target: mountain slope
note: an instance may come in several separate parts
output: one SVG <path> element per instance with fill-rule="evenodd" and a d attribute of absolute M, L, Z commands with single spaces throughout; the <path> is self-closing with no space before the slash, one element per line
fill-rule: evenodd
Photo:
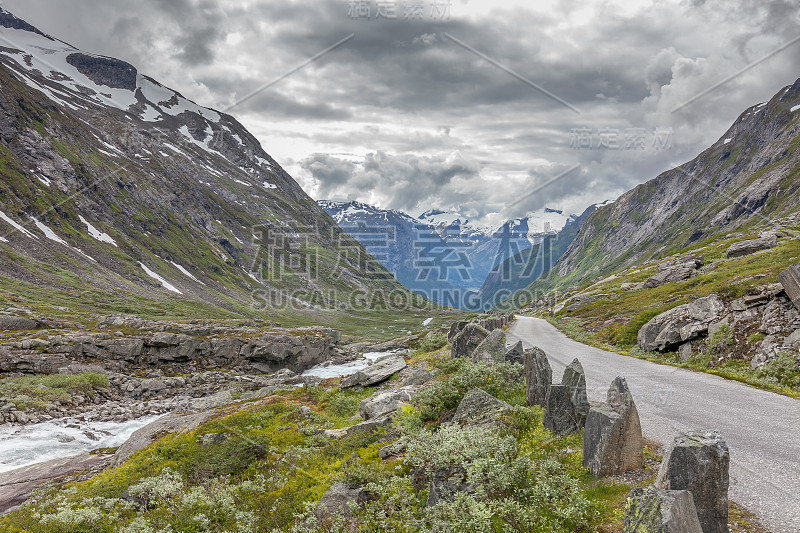
<path fill-rule="evenodd" d="M 136 68 L 119 60 L 84 53 L 44 34 L 4 10 L 0 14 L 0 286 L 0 302 L 31 306 L 46 305 L 65 311 L 120 312 L 197 316 L 283 315 L 318 313 L 318 308 L 344 308 L 367 300 L 375 291 L 395 291 L 409 295 L 361 245 L 338 228 L 330 218 L 262 148 L 256 139 L 232 117 L 197 105 L 138 72 Z"/>
<path fill-rule="evenodd" d="M 791 86 L 782 89 L 770 101 L 753 106 L 745 111 L 719 140 L 692 160 L 677 168 L 670 170 L 624 194 L 612 204 L 599 209 L 588 218 L 558 265 L 558 275 L 533 283 L 528 289 L 532 292 L 577 285 L 649 259 L 667 255 L 689 247 L 693 247 L 730 232 L 770 226 L 773 222 L 800 210 L 797 199 L 800 190 L 800 79 Z"/>

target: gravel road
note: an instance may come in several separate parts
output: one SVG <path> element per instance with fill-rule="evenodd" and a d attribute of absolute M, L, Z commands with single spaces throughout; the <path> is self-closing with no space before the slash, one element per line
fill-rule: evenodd
<path fill-rule="evenodd" d="M 521 339 L 526 347 L 536 345 L 545 351 L 553 368 L 553 381 L 559 382 L 566 366 L 577 356 L 585 369 L 589 399 L 593 402 L 604 401 L 611 382 L 618 374 L 625 377 L 636 402 L 645 437 L 668 445 L 679 431 L 718 429 L 729 445 L 731 457 L 729 498 L 752 511 L 774 533 L 800 533 L 800 400 L 770 393 L 712 375 L 653 363 L 617 354 L 581 344 L 570 339 L 544 320 L 518 316 L 508 333 L 508 341 L 514 343 Z"/>

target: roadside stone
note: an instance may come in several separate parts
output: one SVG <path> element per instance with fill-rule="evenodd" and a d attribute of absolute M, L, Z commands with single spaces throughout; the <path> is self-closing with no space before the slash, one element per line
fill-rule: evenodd
<path fill-rule="evenodd" d="M 563 374 L 562 380 L 562 384 L 569 388 L 571 396 L 571 400 L 576 418 L 577 423 L 579 428 L 583 428 L 590 408 L 587 392 L 585 374 L 580 362 L 576 357 L 566 368 Z"/>
<path fill-rule="evenodd" d="M 500 424 L 502 415 L 511 410 L 511 405 L 496 398 L 479 388 L 476 388 L 471 390 L 466 394 L 456 410 L 451 423 L 462 425 L 481 426 L 486 426 Z"/>
<path fill-rule="evenodd" d="M 623 533 L 704 533 L 698 518 L 692 494 L 686 490 L 661 490 L 650 486 L 646 488 L 637 488 L 632 490 L 626 499 L 625 514 Z"/>
<path fill-rule="evenodd" d="M 359 413 L 364 420 L 368 420 L 380 417 L 392 412 L 409 403 L 413 397 L 411 391 L 407 389 L 400 389 L 398 390 L 385 392 L 373 397 L 367 398 L 359 403 Z"/>
<path fill-rule="evenodd" d="M 457 334 L 453 338 L 451 342 L 451 359 L 463 357 L 470 357 L 473 352 L 490 333 L 488 330 L 476 323 L 469 323 Z"/>
<path fill-rule="evenodd" d="M 771 234 L 763 237 L 738 242 L 733 244 L 726 250 L 726 258 L 734 258 L 749 255 L 762 250 L 773 248 L 777 246 L 777 238 L 775 234 Z"/>
<path fill-rule="evenodd" d="M 595 475 L 614 475 L 643 468 L 643 437 L 638 413 L 632 396 L 624 378 L 616 377 L 607 394 L 607 402 L 592 407 L 587 417 L 583 443 L 584 459 L 583 464 Z"/>
<path fill-rule="evenodd" d="M 471 355 L 472 363 L 484 363 L 491 365 L 504 361 L 506 349 L 506 332 L 499 328 L 493 330 L 475 349 Z"/>
<path fill-rule="evenodd" d="M 505 362 L 514 363 L 524 365 L 524 352 L 522 340 L 518 342 L 507 350 L 504 357 Z"/>
<path fill-rule="evenodd" d="M 728 446 L 717 431 L 699 432 L 694 431 L 680 434 L 675 438 L 660 467 L 655 484 L 657 488 L 665 490 L 687 490 L 692 493 L 703 533 L 728 533 L 728 505 L 729 465 L 730 459 Z"/>
<path fill-rule="evenodd" d="M 548 394 L 543 423 L 545 428 L 560 436 L 564 436 L 570 434 L 579 429 L 576 417 L 572 403 L 571 390 L 566 386 L 560 384 L 551 386 Z"/>
<path fill-rule="evenodd" d="M 552 370 L 547 357 L 544 351 L 537 347 L 533 347 L 524 351 L 523 355 L 524 373 L 526 385 L 526 402 L 528 406 L 538 405 L 544 407 L 546 404 L 549 391 L 552 384 Z"/>
<path fill-rule="evenodd" d="M 365 387 L 379 383 L 388 379 L 405 368 L 407 365 L 403 356 L 389 356 L 384 358 L 372 365 L 344 379 L 340 384 L 340 388 L 343 389 L 359 386 Z"/>

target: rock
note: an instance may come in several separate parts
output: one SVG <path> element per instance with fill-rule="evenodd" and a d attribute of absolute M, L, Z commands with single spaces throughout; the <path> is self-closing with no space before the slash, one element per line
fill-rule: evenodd
<path fill-rule="evenodd" d="M 734 258 L 749 255 L 762 250 L 773 248 L 777 246 L 777 238 L 774 234 L 754 239 L 742 241 L 733 244 L 726 250 L 726 258 Z"/>
<path fill-rule="evenodd" d="M 407 365 L 403 356 L 389 356 L 366 368 L 348 377 L 341 382 L 340 388 L 343 389 L 359 386 L 365 387 L 379 383 L 388 379 L 398 372 L 404 369 Z"/>
<path fill-rule="evenodd" d="M 624 378 L 616 377 L 607 395 L 608 404 L 601 404 L 591 408 L 586 421 L 583 444 L 584 465 L 595 475 L 614 475 L 643 468 L 643 437 L 639 418 L 634 401 Z"/>
<path fill-rule="evenodd" d="M 28 415 L 21 411 L 11 411 L 10 414 L 15 421 L 21 424 L 26 424 L 30 421 Z"/>
<path fill-rule="evenodd" d="M 454 424 L 481 426 L 500 424 L 502 415 L 509 411 L 512 407 L 507 403 L 496 398 L 479 388 L 476 388 L 471 390 L 466 394 L 456 410 L 452 420 Z"/>
<path fill-rule="evenodd" d="M 572 298 L 566 307 L 567 311 L 575 311 L 581 308 L 591 304 L 596 300 L 596 296 L 587 294 L 579 294 Z"/>
<path fill-rule="evenodd" d="M 345 517 L 351 516 L 352 512 L 350 506 L 350 502 L 354 502 L 360 506 L 367 501 L 368 497 L 363 488 L 357 487 L 352 487 L 342 482 L 337 482 L 327 491 L 320 500 L 315 509 L 315 514 L 320 522 L 327 523 L 332 515 L 339 515 Z"/>
<path fill-rule="evenodd" d="M 691 343 L 687 343 L 680 345 L 678 350 L 681 361 L 686 361 L 690 359 L 693 355 L 693 349 Z"/>
<path fill-rule="evenodd" d="M 757 369 L 761 367 L 777 356 L 780 345 L 776 336 L 772 335 L 768 335 L 760 342 L 752 359 L 750 364 L 752 369 Z"/>
<path fill-rule="evenodd" d="M 469 322 L 465 321 L 458 321 L 453 323 L 452 323 L 447 336 L 448 342 L 452 342 L 453 338 L 464 329 Z"/>
<path fill-rule="evenodd" d="M 211 410 L 192 414 L 168 414 L 135 431 L 119 448 L 115 454 L 113 462 L 115 466 L 121 464 L 139 450 L 149 445 L 162 436 L 169 433 L 180 433 L 195 429 L 215 416 L 215 411 Z"/>
<path fill-rule="evenodd" d="M 411 391 L 407 389 L 400 389 L 398 390 L 385 392 L 366 399 L 361 402 L 359 406 L 359 413 L 364 420 L 368 420 L 380 417 L 397 410 L 411 401 L 412 397 Z"/>
<path fill-rule="evenodd" d="M 526 402 L 528 406 L 538 405 L 541 406 L 546 406 L 547 397 L 552 383 L 552 369 L 544 351 L 537 347 L 533 347 L 525 350 L 523 354 L 524 366 L 524 373 L 526 385 Z"/>
<path fill-rule="evenodd" d="M 621 289 L 624 290 L 630 291 L 639 290 L 645 287 L 645 283 L 644 282 L 641 282 L 637 283 L 622 283 L 621 285 Z"/>
<path fill-rule="evenodd" d="M 504 361 L 506 349 L 506 333 L 501 329 L 494 329 L 475 349 L 471 355 L 473 363 L 485 363 L 491 365 Z"/>
<path fill-rule="evenodd" d="M 545 428 L 558 435 L 562 436 L 567 435 L 579 429 L 577 418 L 572 403 L 572 397 L 571 390 L 566 386 L 560 384 L 551 386 L 548 394 L 543 423 Z"/>
<path fill-rule="evenodd" d="M 199 411 L 203 411 L 215 408 L 220 406 L 229 404 L 234 402 L 231 392 L 227 390 L 223 391 L 220 391 L 212 395 L 196 399 L 192 401 L 192 408 Z"/>
<path fill-rule="evenodd" d="M 800 311 L 800 264 L 796 264 L 781 272 L 778 277 L 779 282 L 790 299 L 796 308 Z"/>
<path fill-rule="evenodd" d="M 26 500 L 36 488 L 51 480 L 55 480 L 74 473 L 86 471 L 107 464 L 110 460 L 110 456 L 105 456 L 93 454 L 86 454 L 56 459 L 0 473 L 0 515 L 9 512 Z"/>
<path fill-rule="evenodd" d="M 571 399 L 579 429 L 583 427 L 590 408 L 587 392 L 585 374 L 581 364 L 576 357 L 566 368 L 563 374 L 562 381 L 562 385 L 566 386 L 570 389 Z"/>
<path fill-rule="evenodd" d="M 638 333 L 637 340 L 639 347 L 646 351 L 667 351 L 696 338 L 702 334 L 706 333 L 710 324 L 721 319 L 726 310 L 724 304 L 716 294 L 710 295 L 676 307 L 658 315 L 642 327 Z"/>
<path fill-rule="evenodd" d="M 425 368 L 419 367 L 414 369 L 408 377 L 403 381 L 402 385 L 403 387 L 412 386 L 419 386 L 429 382 L 433 379 L 433 374 Z"/>
<path fill-rule="evenodd" d="M 450 501 L 458 492 L 474 492 L 474 488 L 466 482 L 467 475 L 465 467 L 457 465 L 446 468 L 440 468 L 435 471 L 430 483 L 428 498 L 426 502 L 426 507 L 432 507 L 443 501 Z"/>
<path fill-rule="evenodd" d="M 16 316 L 0 316 L 0 331 L 8 331 L 31 330 L 38 329 L 40 322 L 37 320 Z"/>
<path fill-rule="evenodd" d="M 623 533 L 704 533 L 699 521 L 692 494 L 686 490 L 661 490 L 651 487 L 633 489 L 626 498 L 625 515 Z"/>
<path fill-rule="evenodd" d="M 697 275 L 697 270 L 693 268 L 684 266 L 678 266 L 660 271 L 646 280 L 641 287 L 646 288 L 653 288 L 666 283 L 681 281 L 689 279 Z"/>
<path fill-rule="evenodd" d="M 728 526 L 729 451 L 727 445 L 718 432 L 692 432 L 682 433 L 675 438 L 660 467 L 655 484 L 657 488 L 665 490 L 687 490 L 692 493 L 703 533 L 728 533 Z"/>
<path fill-rule="evenodd" d="M 470 357 L 472 353 L 485 338 L 489 336 L 490 332 L 478 324 L 473 323 L 469 323 L 452 339 L 451 354 L 451 358 Z"/>
<path fill-rule="evenodd" d="M 323 434 L 328 437 L 337 439 L 341 438 L 345 438 L 360 432 L 370 432 L 389 425 L 391 424 L 391 416 L 384 416 L 359 423 L 349 427 L 344 428 L 323 430 Z"/>
<path fill-rule="evenodd" d="M 519 364 L 524 366 L 524 352 L 522 340 L 518 342 L 506 351 L 504 358 L 506 362 Z"/>

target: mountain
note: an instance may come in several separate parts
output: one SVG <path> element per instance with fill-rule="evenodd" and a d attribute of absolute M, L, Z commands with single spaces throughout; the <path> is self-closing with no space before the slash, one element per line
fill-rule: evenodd
<path fill-rule="evenodd" d="M 456 212 L 437 210 L 425 211 L 417 217 L 394 210 L 385 210 L 355 201 L 343 202 L 320 200 L 319 205 L 346 231 L 359 241 L 391 272 L 407 287 L 439 303 L 471 310 L 481 309 L 477 294 L 491 270 L 501 263 L 536 244 L 574 221 L 575 217 L 565 216 L 561 211 L 546 209 L 525 218 L 510 220 L 495 228 L 476 225 Z"/>
<path fill-rule="evenodd" d="M 118 59 L 86 53 L 45 34 L 6 11 L 0 10 L 0 265 L 0 304 L 57 309 L 64 313 L 109 312 L 202 316 L 296 316 L 366 301 L 376 292 L 390 290 L 411 296 L 357 241 L 341 230 L 261 146 L 256 138 L 231 116 L 198 105 Z"/>
<path fill-rule="evenodd" d="M 698 247 L 726 234 L 770 227 L 777 221 L 800 211 L 800 83 L 799 79 L 793 85 L 783 88 L 768 101 L 747 108 L 716 142 L 692 160 L 666 172 L 624 194 L 612 204 L 602 207 L 590 215 L 580 228 L 573 242 L 556 267 L 559 274 L 533 283 L 528 289 L 532 293 L 539 291 L 578 285 L 651 259 L 669 255 L 684 249 Z"/>

